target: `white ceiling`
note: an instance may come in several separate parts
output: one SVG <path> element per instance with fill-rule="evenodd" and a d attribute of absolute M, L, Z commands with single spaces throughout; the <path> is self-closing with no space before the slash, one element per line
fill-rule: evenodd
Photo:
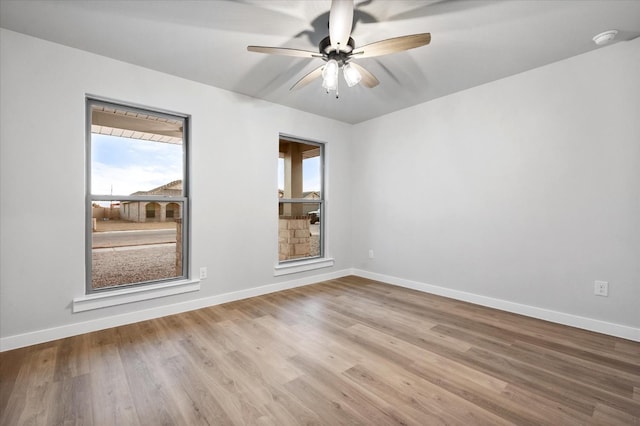
<path fill-rule="evenodd" d="M 318 42 L 327 35 L 329 0 L 219 0 L 201 1 L 179 0 L 152 1 L 86 0 L 0 0 L 0 26 L 12 30 L 225 89 L 350 123 L 355 123 L 599 48 L 592 41 L 593 36 L 610 28 L 620 32 L 614 44 L 640 36 L 640 0 L 422 0 L 357 0 L 353 36 L 357 46 L 388 38 L 430 31 L 433 40 L 428 46 L 377 58 L 362 59 L 358 61 L 380 80 L 380 85 L 372 89 L 342 85 L 339 99 L 324 93 L 319 80 L 293 93 L 289 89 L 300 77 L 321 64 L 320 60 L 266 55 L 246 51 L 247 44 L 316 50 Z"/>

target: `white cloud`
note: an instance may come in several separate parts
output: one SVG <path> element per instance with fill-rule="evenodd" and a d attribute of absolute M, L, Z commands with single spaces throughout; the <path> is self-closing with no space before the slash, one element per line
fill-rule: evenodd
<path fill-rule="evenodd" d="M 138 191 L 146 191 L 183 178 L 182 147 L 163 143 L 135 140 L 102 135 L 96 135 L 92 140 L 92 175 L 91 190 L 93 195 L 129 195 Z"/>

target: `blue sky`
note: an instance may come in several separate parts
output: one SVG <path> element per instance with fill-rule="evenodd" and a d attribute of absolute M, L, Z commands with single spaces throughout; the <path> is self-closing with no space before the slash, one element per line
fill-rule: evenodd
<path fill-rule="evenodd" d="M 129 195 L 137 191 L 149 190 L 183 177 L 182 145 L 173 144 L 94 134 L 92 134 L 92 194 L 109 195 L 113 187 L 113 195 Z"/>

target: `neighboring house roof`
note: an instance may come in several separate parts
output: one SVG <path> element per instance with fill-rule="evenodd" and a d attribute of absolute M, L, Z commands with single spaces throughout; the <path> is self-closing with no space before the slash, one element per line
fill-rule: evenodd
<path fill-rule="evenodd" d="M 159 195 L 174 196 L 178 196 L 182 195 L 182 180 L 177 180 L 147 191 L 138 191 L 130 195 Z"/>
<path fill-rule="evenodd" d="M 320 199 L 320 196 L 318 191 L 309 191 L 307 192 L 303 192 L 303 198 L 314 199 Z"/>
<path fill-rule="evenodd" d="M 319 191 L 308 191 L 302 193 L 302 198 L 309 199 L 320 199 L 320 196 Z M 281 188 L 278 191 L 278 197 L 280 198 L 284 198 L 284 192 Z"/>

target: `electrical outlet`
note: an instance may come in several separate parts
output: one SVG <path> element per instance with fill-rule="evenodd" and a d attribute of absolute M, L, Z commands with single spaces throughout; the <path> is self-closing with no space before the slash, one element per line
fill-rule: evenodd
<path fill-rule="evenodd" d="M 205 267 L 201 267 L 199 272 L 200 278 L 201 279 L 206 279 L 207 277 L 207 268 Z"/>
<path fill-rule="evenodd" d="M 602 281 L 597 281 L 597 279 L 594 283 L 594 294 L 600 296 L 608 296 L 608 282 Z"/>
<path fill-rule="evenodd" d="M 369 249 L 368 254 L 369 259 L 373 259 L 374 257 L 374 253 L 373 249 Z"/>

